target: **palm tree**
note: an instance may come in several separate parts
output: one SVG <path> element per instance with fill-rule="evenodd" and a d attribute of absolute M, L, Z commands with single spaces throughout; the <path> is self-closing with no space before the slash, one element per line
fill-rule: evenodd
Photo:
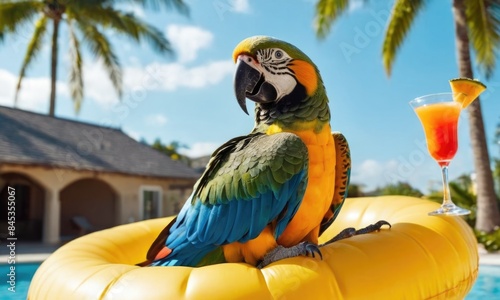
<path fill-rule="evenodd" d="M 165 154 L 171 158 L 173 160 L 177 160 L 182 162 L 188 165 L 190 165 L 191 161 L 191 159 L 187 156 L 180 153 L 179 152 L 182 148 L 189 149 L 189 147 L 188 146 L 177 141 L 173 141 L 168 144 L 163 144 L 160 138 L 156 138 L 151 147 L 156 150 Z"/>
<path fill-rule="evenodd" d="M 488 79 L 492 75 L 496 62 L 496 53 L 499 49 L 500 35 L 500 0 L 452 0 L 452 9 L 455 26 L 455 35 L 458 64 L 461 77 L 473 78 L 470 51 L 471 47 L 475 51 L 477 63 Z M 500 226 L 500 213 L 495 193 L 490 161 L 487 146 L 480 101 L 478 99 L 469 106 L 470 137 L 474 155 L 474 162 L 477 181 L 477 197 L 478 205 L 476 229 L 491 232 L 496 226 Z M 393 62 L 400 47 L 406 38 L 415 18 L 429 0 L 395 0 L 384 37 L 382 52 L 383 63 L 388 76 L 390 76 Z M 320 38 L 326 36 L 333 22 L 348 9 L 351 0 L 318 0 L 316 8 L 316 17 L 317 33 Z"/>
<path fill-rule="evenodd" d="M 495 158 L 494 161 L 493 175 L 494 179 L 496 182 L 496 191 L 500 202 L 500 158 Z M 499 148 L 500 151 L 500 123 L 497 123 L 496 132 L 495 130 L 494 141 L 495 143 Z"/>
<path fill-rule="evenodd" d="M 172 52 L 171 46 L 161 31 L 155 27 L 144 22 L 132 14 L 116 8 L 116 4 L 132 3 L 156 9 L 161 7 L 177 9 L 180 13 L 187 13 L 187 7 L 182 0 L 87 0 L 83 1 L 71 0 L 6 0 L 0 2 L 0 42 L 5 39 L 5 34 L 15 34 L 18 29 L 35 19 L 34 30 L 23 60 L 16 89 L 15 98 L 16 103 L 23 79 L 27 70 L 39 53 L 42 48 L 45 37 L 48 33 L 48 27 L 52 24 L 51 43 L 51 85 L 49 115 L 54 117 L 55 109 L 57 72 L 58 56 L 58 40 L 61 24 L 65 23 L 68 27 L 69 39 L 69 49 L 71 65 L 69 80 L 70 91 L 76 114 L 80 109 L 83 97 L 83 77 L 81 47 L 82 42 L 96 58 L 100 58 L 119 97 L 122 95 L 122 71 L 119 60 L 109 40 L 104 33 L 110 30 L 127 37 L 139 43 L 144 40 L 150 43 L 154 49 L 163 54 Z"/>

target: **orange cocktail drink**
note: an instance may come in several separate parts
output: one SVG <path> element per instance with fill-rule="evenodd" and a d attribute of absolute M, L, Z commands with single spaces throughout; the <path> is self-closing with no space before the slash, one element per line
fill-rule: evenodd
<path fill-rule="evenodd" d="M 451 199 L 448 178 L 448 166 L 455 155 L 458 147 L 458 141 L 457 130 L 459 117 L 463 106 L 463 94 L 441 93 L 443 94 L 432 94 L 416 98 L 409 103 L 418 117 L 424 130 L 429 153 L 439 165 L 441 169 L 443 186 L 443 202 L 440 208 L 429 213 L 429 215 L 461 215 L 470 214 L 469 210 L 456 206 Z"/>
<path fill-rule="evenodd" d="M 415 112 L 419 118 L 424 129 L 428 150 L 431 156 L 437 161 L 440 166 L 448 165 L 453 158 L 457 151 L 458 145 L 457 126 L 462 106 L 459 102 L 449 101 L 451 102 L 434 103 L 421 106 L 415 108 Z"/>

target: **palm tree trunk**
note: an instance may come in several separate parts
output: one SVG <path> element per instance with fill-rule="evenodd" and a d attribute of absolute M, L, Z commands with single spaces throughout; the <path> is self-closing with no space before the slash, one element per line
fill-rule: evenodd
<path fill-rule="evenodd" d="M 494 187 L 494 183 L 488 151 L 484 126 L 481 108 L 480 99 L 478 99 L 468 106 L 470 136 L 473 153 L 476 176 L 477 196 L 477 212 L 475 228 L 482 231 L 490 232 L 494 230 L 496 226 L 500 226 L 500 213 Z M 461 77 L 473 78 L 473 74 L 470 56 L 470 48 L 466 20 L 465 7 L 464 0 L 453 0 L 453 12 L 455 23 L 456 44 L 458 63 Z"/>
<path fill-rule="evenodd" d="M 57 69 L 57 65 L 58 45 L 57 41 L 59 29 L 60 20 L 58 18 L 54 18 L 53 21 L 52 47 L 51 60 L 51 86 L 49 110 L 49 116 L 54 117 L 55 115 L 55 105 L 56 91 Z"/>

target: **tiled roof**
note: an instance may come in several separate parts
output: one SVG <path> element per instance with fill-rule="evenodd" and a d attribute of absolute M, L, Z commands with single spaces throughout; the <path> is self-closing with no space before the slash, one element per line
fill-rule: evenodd
<path fill-rule="evenodd" d="M 66 119 L 50 117 L 46 115 L 0 106 L 0 163 L 55 166 L 80 170 L 89 170 L 147 176 L 183 178 L 196 178 L 200 175 L 193 169 L 178 161 L 174 161 L 167 156 L 153 149 L 134 140 L 120 130 Z"/>

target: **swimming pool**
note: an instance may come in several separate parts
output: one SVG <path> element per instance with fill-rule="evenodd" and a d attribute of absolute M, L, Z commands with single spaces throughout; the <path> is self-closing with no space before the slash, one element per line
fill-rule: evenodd
<path fill-rule="evenodd" d="M 500 299 L 500 266 L 486 265 L 480 265 L 478 278 L 470 293 L 467 295 L 466 300 L 483 299 Z"/>
<path fill-rule="evenodd" d="M 19 263 L 12 265 L 0 264 L 0 274 L 2 274 L 2 282 L 0 292 L 0 299 L 9 299 L 15 300 L 20 299 L 25 300 L 27 296 L 29 285 L 34 274 L 40 263 Z M 15 282 L 12 282 L 15 284 L 15 288 L 10 290 L 11 286 L 8 282 L 6 287 L 4 283 L 5 281 L 9 281 L 10 276 L 8 275 L 11 271 L 9 266 L 15 266 Z M 15 290 L 15 292 L 11 291 L 11 290 Z"/>
<path fill-rule="evenodd" d="M 486 265 L 480 265 L 478 278 L 474 286 L 469 294 L 465 299 L 467 300 L 484 299 L 500 299 L 500 266 Z M 0 291 L 0 299 L 25 300 L 26 298 L 30 282 L 36 270 L 40 264 L 38 263 L 18 263 L 15 270 L 16 276 L 15 289 L 15 293 L 9 291 L 2 283 L 2 288 Z M 2 264 L 0 267 L 0 274 L 9 274 L 9 265 Z"/>

